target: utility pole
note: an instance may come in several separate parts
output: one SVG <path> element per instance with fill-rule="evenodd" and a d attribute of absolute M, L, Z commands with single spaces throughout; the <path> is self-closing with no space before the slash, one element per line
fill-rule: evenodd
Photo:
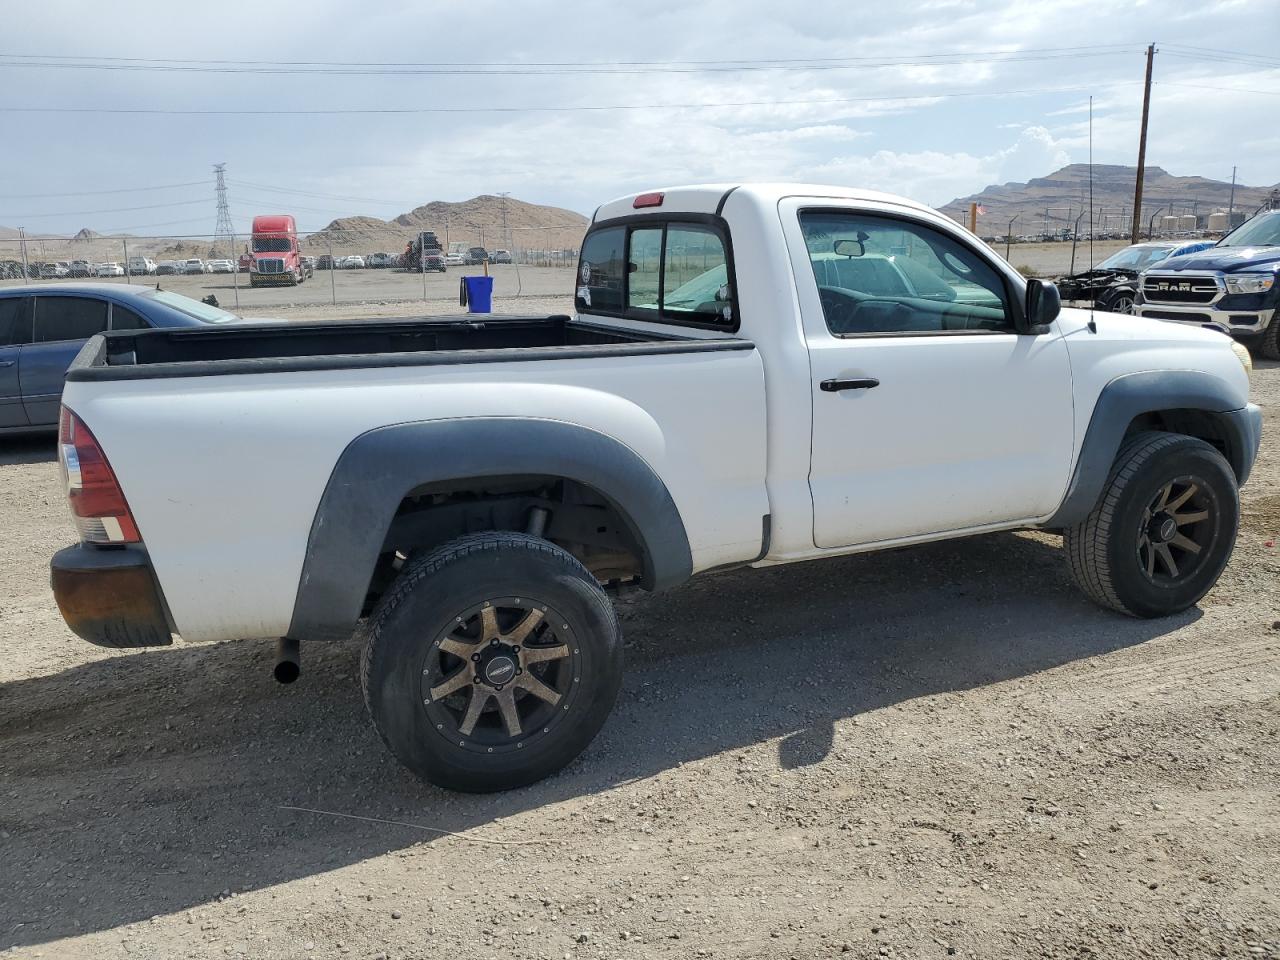
<path fill-rule="evenodd" d="M 225 182 L 225 163 L 216 163 L 214 167 L 216 178 L 217 217 L 215 231 L 214 247 L 218 247 L 220 243 L 225 242 L 230 256 L 236 263 L 238 269 L 238 258 L 234 249 L 234 229 L 230 215 Z"/>
<path fill-rule="evenodd" d="M 27 256 L 27 252 L 25 234 L 24 228 L 19 228 L 19 233 L 21 253 L 23 265 L 23 276 L 25 280 L 30 278 Z"/>
<path fill-rule="evenodd" d="M 1145 158 L 1147 139 L 1153 63 L 1155 47 L 1153 42 L 1147 49 L 1146 66 L 1139 146 L 1135 184 L 1134 209 L 1131 227 L 1131 243 L 1136 244 L 1140 241 L 1141 211 L 1145 170 Z"/>
<path fill-rule="evenodd" d="M 1232 179 L 1229 203 L 1228 218 L 1228 222 L 1227 227 L 1229 231 L 1233 226 L 1232 217 L 1234 206 L 1234 195 L 1236 183 L 1237 167 L 1233 165 Z"/>
<path fill-rule="evenodd" d="M 501 199 L 501 208 L 503 239 L 503 243 L 509 251 L 513 245 L 511 239 L 508 225 L 507 212 L 507 199 L 510 195 L 510 191 L 501 191 L 498 195 Z"/>

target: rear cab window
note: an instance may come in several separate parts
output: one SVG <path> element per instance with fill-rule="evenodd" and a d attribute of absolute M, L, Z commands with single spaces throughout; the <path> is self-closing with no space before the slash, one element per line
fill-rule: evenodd
<path fill-rule="evenodd" d="M 676 215 L 669 219 L 647 216 L 602 225 L 590 231 L 584 240 L 575 290 L 575 306 L 582 313 L 736 332 L 738 324 L 732 301 L 732 264 L 727 232 L 716 217 L 683 218 Z"/>

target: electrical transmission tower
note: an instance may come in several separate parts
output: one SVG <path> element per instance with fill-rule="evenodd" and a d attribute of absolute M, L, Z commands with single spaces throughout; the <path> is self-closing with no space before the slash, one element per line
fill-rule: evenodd
<path fill-rule="evenodd" d="M 225 163 L 216 163 L 214 167 L 216 178 L 217 217 L 214 243 L 215 247 L 225 246 L 230 258 L 236 259 L 234 230 L 228 204 L 225 180 Z"/>

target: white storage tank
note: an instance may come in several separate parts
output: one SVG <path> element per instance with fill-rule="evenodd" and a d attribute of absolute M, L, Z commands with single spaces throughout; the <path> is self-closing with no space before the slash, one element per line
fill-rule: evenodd
<path fill-rule="evenodd" d="M 1227 231 L 1228 227 L 1228 214 L 1225 212 L 1216 212 L 1209 215 L 1208 220 L 1208 230 L 1211 232 L 1223 233 Z"/>
<path fill-rule="evenodd" d="M 1179 231 L 1194 231 L 1197 227 L 1197 216 L 1193 215 L 1180 215 L 1178 218 L 1178 227 Z"/>
<path fill-rule="evenodd" d="M 1167 215 L 1160 218 L 1159 223 L 1159 228 L 1162 233 L 1172 233 L 1178 231 L 1178 217 L 1173 215 Z"/>

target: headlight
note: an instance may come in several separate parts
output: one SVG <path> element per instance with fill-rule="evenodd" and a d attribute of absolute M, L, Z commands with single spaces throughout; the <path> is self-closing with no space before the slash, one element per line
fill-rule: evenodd
<path fill-rule="evenodd" d="M 1242 344 L 1235 340 L 1231 340 L 1231 346 L 1232 350 L 1243 365 L 1247 376 L 1251 376 L 1253 368 L 1252 359 L 1250 353 Z"/>
<path fill-rule="evenodd" d="M 1243 273 L 1234 275 L 1228 275 L 1224 278 L 1227 291 L 1232 294 L 1254 294 L 1268 292 L 1275 283 L 1275 273 Z"/>

